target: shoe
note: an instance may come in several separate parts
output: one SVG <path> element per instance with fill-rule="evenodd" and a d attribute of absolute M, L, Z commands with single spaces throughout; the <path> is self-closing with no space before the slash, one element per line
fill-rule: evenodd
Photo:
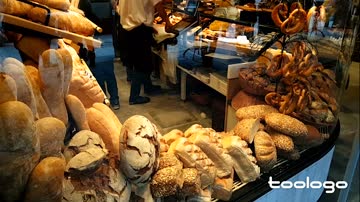
<path fill-rule="evenodd" d="M 138 104 L 142 104 L 150 102 L 150 98 L 148 97 L 139 96 L 134 99 L 133 100 L 129 100 L 129 104 L 132 105 Z"/>
<path fill-rule="evenodd" d="M 144 93 L 148 95 L 157 95 L 162 93 L 163 92 L 161 86 L 157 85 L 153 85 L 149 88 L 144 89 Z"/>
<path fill-rule="evenodd" d="M 110 102 L 111 107 L 115 110 L 118 110 L 120 107 L 119 100 L 115 100 L 115 101 Z"/>

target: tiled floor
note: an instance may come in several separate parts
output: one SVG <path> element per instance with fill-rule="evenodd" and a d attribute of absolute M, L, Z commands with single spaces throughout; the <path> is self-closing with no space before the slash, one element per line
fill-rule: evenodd
<path fill-rule="evenodd" d="M 115 111 L 120 120 L 123 122 L 132 115 L 138 114 L 146 116 L 157 125 L 163 134 L 174 128 L 184 130 L 191 125 L 195 123 L 199 123 L 207 127 L 211 127 L 211 110 L 207 107 L 197 105 L 190 101 L 180 101 L 179 89 L 169 88 L 163 84 L 162 85 L 166 90 L 164 94 L 151 97 L 151 102 L 143 105 L 128 105 L 128 99 L 130 86 L 126 79 L 126 75 L 125 68 L 119 63 L 114 63 L 116 77 L 117 77 L 120 99 L 120 109 Z M 342 112 L 340 113 L 341 133 L 336 143 L 336 147 L 329 174 L 328 180 L 338 181 L 343 179 L 351 151 L 352 144 L 355 136 L 359 134 L 359 77 L 360 63 L 352 63 L 350 69 L 350 83 L 348 88 L 345 92 L 342 99 Z M 112 60 L 113 54 L 111 38 L 106 36 L 102 38 L 104 48 L 97 49 L 97 55 L 98 61 L 103 61 L 102 65 L 112 65 Z M 357 162 L 357 168 L 353 180 L 349 194 L 348 201 L 359 201 L 359 168 Z M 339 190 L 332 194 L 323 194 L 319 201 L 337 201 Z M 199 115 L 205 113 L 206 117 Z"/>

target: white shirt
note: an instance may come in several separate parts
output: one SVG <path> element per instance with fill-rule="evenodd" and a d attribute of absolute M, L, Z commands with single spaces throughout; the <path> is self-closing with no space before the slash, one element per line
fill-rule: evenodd
<path fill-rule="evenodd" d="M 118 7 L 118 11 L 120 16 L 120 22 L 124 29 L 129 31 L 141 25 L 142 24 L 144 24 L 151 27 L 153 23 L 155 10 L 154 6 L 162 0 L 120 0 L 119 3 Z"/>

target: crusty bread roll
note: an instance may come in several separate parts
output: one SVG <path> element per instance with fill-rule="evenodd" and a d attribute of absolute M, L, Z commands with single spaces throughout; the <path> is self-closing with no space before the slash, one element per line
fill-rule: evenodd
<path fill-rule="evenodd" d="M 48 157 L 40 161 L 40 163 L 36 166 L 32 172 L 27 185 L 25 195 L 25 200 L 23 201 L 30 202 L 46 202 L 50 201 L 57 202 L 62 202 L 62 186 L 64 177 L 65 163 L 63 159 L 55 157 Z"/>
<path fill-rule="evenodd" d="M 183 168 L 183 165 L 181 161 L 173 154 L 168 153 L 159 158 L 159 166 L 158 168 L 159 170 L 167 167 L 173 167 L 171 166 L 177 167 L 181 169 Z"/>
<path fill-rule="evenodd" d="M 234 129 L 233 130 L 235 134 L 236 135 L 250 144 L 253 142 L 254 136 L 257 131 L 258 131 L 260 124 L 260 119 L 258 118 L 250 118 L 248 119 L 243 119 L 237 123 Z"/>
<path fill-rule="evenodd" d="M 172 167 L 166 167 L 159 170 L 154 175 L 150 184 L 151 191 L 154 197 L 157 198 L 170 196 L 176 194 L 178 190 L 179 189 L 183 186 L 182 169 L 178 167 L 174 166 L 170 166 Z"/>
<path fill-rule="evenodd" d="M 71 5 L 69 0 L 34 0 L 34 1 L 47 6 L 51 8 L 59 9 L 60 10 L 66 11 L 70 8 L 70 4 Z"/>
<path fill-rule="evenodd" d="M 41 93 L 41 82 L 38 69 L 36 67 L 28 65 L 26 65 L 25 68 L 25 72 L 30 82 L 34 95 L 36 105 L 36 109 L 39 116 L 39 119 L 46 117 L 50 117 L 52 116 L 48 107 Z"/>
<path fill-rule="evenodd" d="M 183 185 L 180 191 L 180 194 L 184 196 L 190 196 L 200 194 L 201 190 L 201 183 L 200 176 L 197 169 L 193 168 L 184 168 L 182 171 L 183 181 Z"/>
<path fill-rule="evenodd" d="M 40 150 L 39 139 L 35 134 L 35 127 L 33 115 L 28 106 L 21 102 L 15 101 L 11 101 L 0 104 L 0 146 L 1 150 L 0 155 L 0 200 L 6 202 L 20 201 L 22 199 L 28 178 L 32 170 L 37 164 L 40 157 Z"/>
<path fill-rule="evenodd" d="M 293 137 L 294 143 L 305 148 L 308 148 L 320 145 L 321 144 L 324 142 L 324 136 L 320 133 L 318 129 L 313 126 L 309 125 L 306 125 L 306 126 L 308 130 L 308 134 L 307 136 Z"/>
<path fill-rule="evenodd" d="M 42 92 L 43 97 L 46 102 L 53 117 L 60 119 L 66 126 L 68 122 L 68 116 L 65 104 L 63 91 L 64 83 L 64 65 L 62 60 L 62 56 L 54 49 L 50 49 L 43 52 L 39 60 L 39 73 L 41 81 L 43 85 Z"/>
<path fill-rule="evenodd" d="M 102 103 L 94 103 L 92 107 L 100 111 L 107 117 L 109 121 L 112 121 L 115 125 L 118 132 L 119 135 L 122 127 L 122 125 L 119 119 L 116 114 L 112 111 L 110 107 Z"/>
<path fill-rule="evenodd" d="M 267 132 L 271 137 L 276 147 L 278 152 L 281 151 L 289 153 L 290 152 L 294 151 L 294 143 L 291 137 L 288 136 L 274 130 L 270 130 L 272 129 L 268 130 L 267 131 Z"/>
<path fill-rule="evenodd" d="M 70 94 L 68 94 L 65 98 L 66 108 L 67 106 L 68 111 L 72 116 L 73 120 L 74 119 L 76 127 L 78 131 L 85 130 L 90 130 L 86 114 L 86 110 L 84 106 L 80 100 L 75 96 Z"/>
<path fill-rule="evenodd" d="M 216 174 L 216 169 L 212 160 L 208 158 L 206 154 L 197 146 L 194 144 L 190 142 L 185 138 L 179 138 L 179 139 L 173 142 L 170 146 L 169 153 L 174 152 L 177 157 L 183 162 L 184 168 L 196 168 L 199 172 L 201 183 L 202 188 L 204 188 L 212 184 L 213 184 Z"/>
<path fill-rule="evenodd" d="M 284 134 L 288 135 L 292 137 L 307 136 L 308 132 L 307 128 L 304 123 L 303 123 L 295 118 L 289 116 L 284 114 L 278 113 L 270 113 L 265 116 L 265 121 L 267 125 L 271 127 L 271 128 Z"/>
<path fill-rule="evenodd" d="M 237 136 L 228 136 L 223 138 L 222 142 L 223 146 L 231 157 L 232 157 L 233 163 L 234 161 L 233 166 L 242 183 L 249 182 L 256 180 L 260 175 L 260 168 L 256 165 L 257 161 L 253 155 L 252 151 L 248 146 L 248 144 L 239 137 Z"/>
<path fill-rule="evenodd" d="M 9 101 L 16 101 L 17 99 L 17 89 L 15 80 L 10 76 L 4 73 L 0 72 L 0 104 Z"/>
<path fill-rule="evenodd" d="M 3 71 L 4 72 L 10 76 L 15 80 L 17 89 L 17 100 L 23 102 L 29 106 L 32 111 L 35 118 L 38 118 L 38 116 L 36 108 L 36 103 L 33 91 L 29 80 L 25 73 L 24 66 L 20 61 L 21 65 L 18 65 L 14 63 L 7 63 L 6 65 L 4 61 L 4 65 L 2 69 Z"/>
<path fill-rule="evenodd" d="M 171 143 L 178 139 L 178 138 L 183 137 L 184 137 L 184 133 L 180 130 L 178 129 L 174 129 L 172 130 L 166 134 L 161 137 L 165 142 L 166 144 L 171 145 Z"/>
<path fill-rule="evenodd" d="M 64 66 L 64 72 L 63 89 L 63 93 L 65 97 L 68 93 L 70 84 L 71 76 L 72 78 L 73 64 L 72 57 L 70 53 L 67 49 L 63 48 L 58 49 L 56 51 L 61 55 Z"/>
<path fill-rule="evenodd" d="M 140 186 L 148 183 L 151 179 L 151 177 L 158 168 L 158 163 L 160 151 L 160 146 L 159 139 L 161 135 L 158 131 L 157 127 L 151 122 L 146 117 L 138 115 L 134 115 L 125 121 L 121 130 L 120 137 L 120 169 L 129 180 L 136 185 Z"/>
<path fill-rule="evenodd" d="M 20 1 L 8 0 L 0 0 L 0 12 L 9 14 L 22 17 L 25 16 L 26 16 L 33 6 L 30 6 L 32 5 Z"/>
<path fill-rule="evenodd" d="M 254 141 L 255 153 L 258 165 L 263 169 L 266 170 L 271 169 L 275 164 L 277 160 L 277 153 L 275 145 L 271 138 L 271 136 L 267 133 L 263 131 L 258 131 L 255 135 Z"/>
<path fill-rule="evenodd" d="M 222 147 L 222 145 L 216 137 L 215 138 L 216 133 L 214 132 L 210 132 L 209 130 L 205 129 L 199 129 L 199 130 L 190 137 L 189 136 L 189 141 L 193 143 L 201 149 L 208 157 L 208 158 L 212 160 L 217 170 L 217 176 L 221 178 L 225 177 L 230 175 L 232 171 L 232 163 L 231 159 Z"/>
<path fill-rule="evenodd" d="M 269 105 L 253 105 L 251 106 L 239 108 L 236 112 L 236 117 L 240 120 L 247 118 L 259 118 L 262 120 L 264 120 L 266 114 L 274 112 L 278 112 L 278 110 L 273 107 Z"/>
<path fill-rule="evenodd" d="M 95 31 L 92 24 L 90 20 L 78 13 L 73 11 L 68 11 L 66 12 L 54 9 L 50 9 L 50 17 L 48 25 L 52 27 L 83 35 L 85 36 L 89 36 L 93 35 Z M 48 14 L 46 10 L 42 8 L 36 7 L 34 7 L 28 12 L 27 17 L 30 19 L 35 22 L 39 22 L 43 24 L 45 23 L 46 18 Z"/>
<path fill-rule="evenodd" d="M 36 135 L 40 138 L 41 158 L 43 158 L 53 156 L 59 156 L 64 145 L 63 141 L 64 141 L 66 130 L 66 128 L 63 122 L 56 118 L 52 117 L 47 117 L 40 119 L 35 122 L 36 128 Z"/>
<path fill-rule="evenodd" d="M 167 144 L 166 143 L 164 139 L 160 138 L 159 140 L 160 144 L 160 157 L 161 157 L 167 154 L 168 151 L 170 146 Z"/>
<path fill-rule="evenodd" d="M 231 102 L 231 106 L 236 110 L 237 110 L 242 107 L 245 107 L 253 105 L 261 105 L 266 104 L 263 98 L 259 96 L 251 95 L 242 90 L 241 90 L 232 98 Z"/>
<path fill-rule="evenodd" d="M 189 137 L 198 131 L 198 130 L 203 128 L 204 127 L 199 124 L 194 124 L 188 128 L 184 133 L 184 137 L 188 138 Z"/>
<path fill-rule="evenodd" d="M 119 135 L 115 125 L 113 122 L 108 121 L 108 117 L 103 114 L 103 113 L 96 109 L 91 107 L 86 110 L 86 115 L 90 129 L 101 137 L 105 144 L 111 155 L 115 156 L 117 158 L 119 155 Z"/>
<path fill-rule="evenodd" d="M 214 198 L 226 201 L 230 200 L 230 199 L 232 195 L 232 190 L 234 173 L 233 170 L 232 171 L 231 175 L 223 178 L 216 177 L 214 183 L 212 187 L 212 195 L 210 195 Z"/>

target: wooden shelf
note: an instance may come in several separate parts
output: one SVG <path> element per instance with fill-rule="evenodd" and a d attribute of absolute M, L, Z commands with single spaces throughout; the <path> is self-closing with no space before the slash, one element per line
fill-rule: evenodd
<path fill-rule="evenodd" d="M 67 31 L 47 26 L 27 20 L 22 18 L 7 14 L 3 13 L 0 13 L 0 19 L 2 19 L 2 22 L 10 24 L 14 26 L 20 27 L 28 29 L 57 37 L 69 39 L 76 43 L 81 43 L 85 45 L 97 48 L 101 47 L 102 42 L 93 38 L 94 37 L 89 37 L 81 35 Z"/>

